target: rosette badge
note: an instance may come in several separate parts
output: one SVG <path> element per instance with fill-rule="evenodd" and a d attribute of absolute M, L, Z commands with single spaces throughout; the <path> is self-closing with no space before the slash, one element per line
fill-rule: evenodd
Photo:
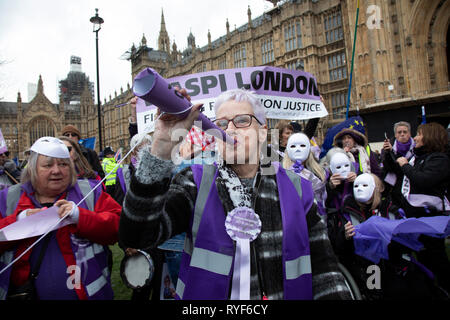
<path fill-rule="evenodd" d="M 246 207 L 237 207 L 228 213 L 225 223 L 226 230 L 228 234 L 233 240 L 237 241 L 238 239 L 252 241 L 256 239 L 261 231 L 261 221 L 258 215 L 254 211 L 253 209 Z"/>

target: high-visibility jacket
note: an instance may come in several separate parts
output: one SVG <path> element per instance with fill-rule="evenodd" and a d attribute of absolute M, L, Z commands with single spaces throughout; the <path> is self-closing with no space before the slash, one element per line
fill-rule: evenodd
<path fill-rule="evenodd" d="M 105 182 L 105 186 L 110 186 L 115 185 L 116 181 L 116 177 L 117 169 L 119 168 L 114 168 L 118 165 L 114 158 L 104 158 L 102 162 L 102 168 L 105 174 L 105 176 L 111 173 L 106 179 Z"/>
<path fill-rule="evenodd" d="M 366 146 L 366 151 L 369 159 L 370 159 L 370 155 L 371 153 L 369 145 Z M 362 169 L 363 167 L 361 161 L 361 157 L 359 155 L 358 159 L 359 157 L 359 169 L 362 173 Z"/>

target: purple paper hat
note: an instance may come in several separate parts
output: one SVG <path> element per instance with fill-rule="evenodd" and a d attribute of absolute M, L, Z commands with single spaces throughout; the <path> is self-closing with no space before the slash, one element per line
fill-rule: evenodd
<path fill-rule="evenodd" d="M 188 100 L 178 92 L 162 77 L 154 70 L 150 68 L 146 68 L 135 77 L 133 88 L 134 95 L 154 105 L 159 107 L 162 112 L 170 114 L 175 114 L 181 117 L 187 117 L 190 111 L 192 105 L 189 100 Z M 210 130 L 209 133 L 227 142 L 234 144 L 236 142 L 218 127 L 208 118 L 204 114 L 200 113 L 198 119 L 201 122 L 203 131 Z"/>

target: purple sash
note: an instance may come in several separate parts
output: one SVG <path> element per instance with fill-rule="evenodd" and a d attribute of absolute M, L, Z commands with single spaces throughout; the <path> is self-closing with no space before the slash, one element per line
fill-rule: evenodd
<path fill-rule="evenodd" d="M 127 190 L 126 189 L 126 185 L 124 177 L 123 168 L 121 167 L 119 167 L 116 174 L 117 174 L 118 178 L 119 178 L 119 182 L 124 194 L 126 194 Z"/>

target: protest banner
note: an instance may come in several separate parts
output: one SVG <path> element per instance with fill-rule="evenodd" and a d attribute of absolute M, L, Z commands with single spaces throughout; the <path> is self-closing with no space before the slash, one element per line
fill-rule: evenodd
<path fill-rule="evenodd" d="M 4 138 L 0 127 L 0 154 L 4 153 L 8 151 L 6 142 Z"/>
<path fill-rule="evenodd" d="M 204 115 L 213 120 L 215 119 L 214 106 L 214 101 L 221 93 L 231 89 L 242 88 L 255 92 L 260 97 L 262 106 L 266 109 L 266 118 L 296 120 L 323 117 L 329 114 L 321 101 L 315 77 L 307 72 L 266 66 L 218 70 L 170 78 L 166 80 L 170 85 L 185 88 L 190 96 L 193 104 L 204 103 Z M 156 118 L 156 107 L 139 98 L 136 107 L 137 115 L 138 131 L 153 132 Z"/>

